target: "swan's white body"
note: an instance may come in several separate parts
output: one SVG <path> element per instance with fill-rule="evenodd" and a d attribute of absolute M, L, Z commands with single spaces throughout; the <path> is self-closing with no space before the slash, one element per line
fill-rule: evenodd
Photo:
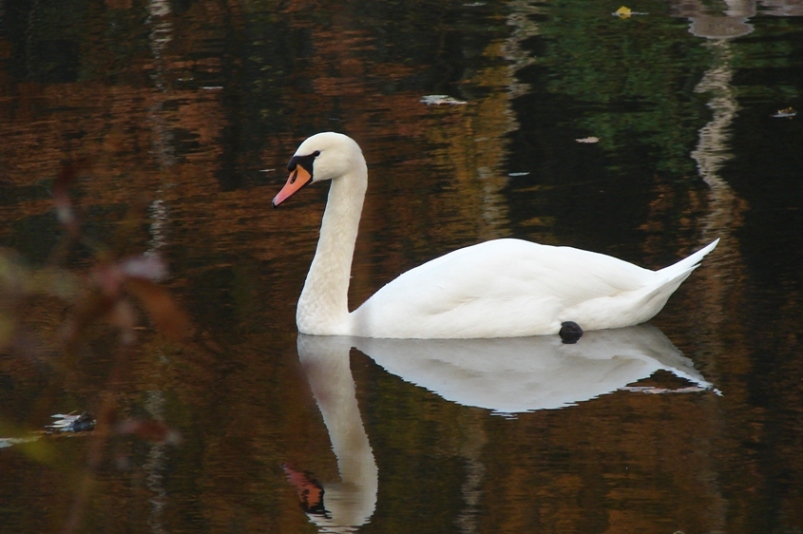
<path fill-rule="evenodd" d="M 408 271 L 386 285 L 354 311 L 349 313 L 347 299 L 352 260 L 367 182 L 367 166 L 357 143 L 345 135 L 328 132 L 312 136 L 302 143 L 290 163 L 291 177 L 274 200 L 275 207 L 308 183 L 331 179 L 332 183 L 322 223 L 319 243 L 297 307 L 297 325 L 301 333 L 316 335 L 346 335 L 381 338 L 487 338 L 558 334 L 562 323 L 571 320 L 587 331 L 632 326 L 649 320 L 661 310 L 670 296 L 717 244 L 718 240 L 675 264 L 655 272 L 609 256 L 567 247 L 556 247 L 515 239 L 493 240 L 454 251 Z"/>

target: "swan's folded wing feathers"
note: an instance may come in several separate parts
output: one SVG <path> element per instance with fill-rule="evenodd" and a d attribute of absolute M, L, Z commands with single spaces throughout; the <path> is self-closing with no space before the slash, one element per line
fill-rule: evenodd
<path fill-rule="evenodd" d="M 505 323 L 507 331 L 515 330 L 510 325 L 515 322 L 523 332 L 534 324 L 543 323 L 544 333 L 552 333 L 559 325 L 556 320 L 560 310 L 570 308 L 590 299 L 609 297 L 641 288 L 653 272 L 611 257 L 566 247 L 554 247 L 513 239 L 503 239 L 483 243 L 455 251 L 404 273 L 381 289 L 355 312 L 355 318 L 371 326 L 372 335 L 380 335 L 384 329 L 397 331 L 404 322 L 414 322 L 409 331 L 421 333 L 431 325 L 432 331 L 499 331 L 498 323 Z"/>

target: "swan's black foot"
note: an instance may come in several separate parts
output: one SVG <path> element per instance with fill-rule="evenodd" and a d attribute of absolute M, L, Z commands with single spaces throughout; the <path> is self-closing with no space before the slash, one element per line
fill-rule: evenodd
<path fill-rule="evenodd" d="M 566 321 L 561 324 L 561 328 L 559 334 L 564 344 L 574 344 L 583 336 L 583 329 L 576 323 L 572 321 Z"/>

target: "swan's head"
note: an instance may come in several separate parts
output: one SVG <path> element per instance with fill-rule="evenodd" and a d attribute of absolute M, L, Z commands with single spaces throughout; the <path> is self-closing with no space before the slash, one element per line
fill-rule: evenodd
<path fill-rule="evenodd" d="M 343 134 L 332 132 L 322 132 L 307 138 L 299 147 L 288 163 L 287 168 L 290 173 L 289 177 L 285 185 L 273 200 L 273 206 L 277 207 L 288 198 L 308 184 L 321 181 L 335 179 L 350 173 L 357 169 L 365 167 L 365 162 L 358 144 L 349 137 Z"/>

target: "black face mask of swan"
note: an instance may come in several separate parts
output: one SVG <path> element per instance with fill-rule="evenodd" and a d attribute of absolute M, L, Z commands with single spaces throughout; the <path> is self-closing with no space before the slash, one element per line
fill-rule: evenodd
<path fill-rule="evenodd" d="M 324 132 L 304 140 L 289 164 L 291 173 L 286 184 L 272 202 L 277 207 L 307 184 L 332 180 L 317 249 L 298 303 L 296 319 L 299 332 L 314 335 L 345 335 L 382 338 L 485 338 L 559 334 L 563 322 L 572 321 L 585 331 L 633 326 L 649 320 L 661 310 L 670 296 L 718 243 L 718 239 L 690 256 L 664 269 L 652 271 L 610 256 L 568 247 L 554 247 L 517 239 L 492 240 L 451 252 L 406 272 L 385 286 L 354 311 L 349 313 L 347 297 L 353 253 L 368 179 L 365 160 L 357 143 L 343 134 Z"/>

